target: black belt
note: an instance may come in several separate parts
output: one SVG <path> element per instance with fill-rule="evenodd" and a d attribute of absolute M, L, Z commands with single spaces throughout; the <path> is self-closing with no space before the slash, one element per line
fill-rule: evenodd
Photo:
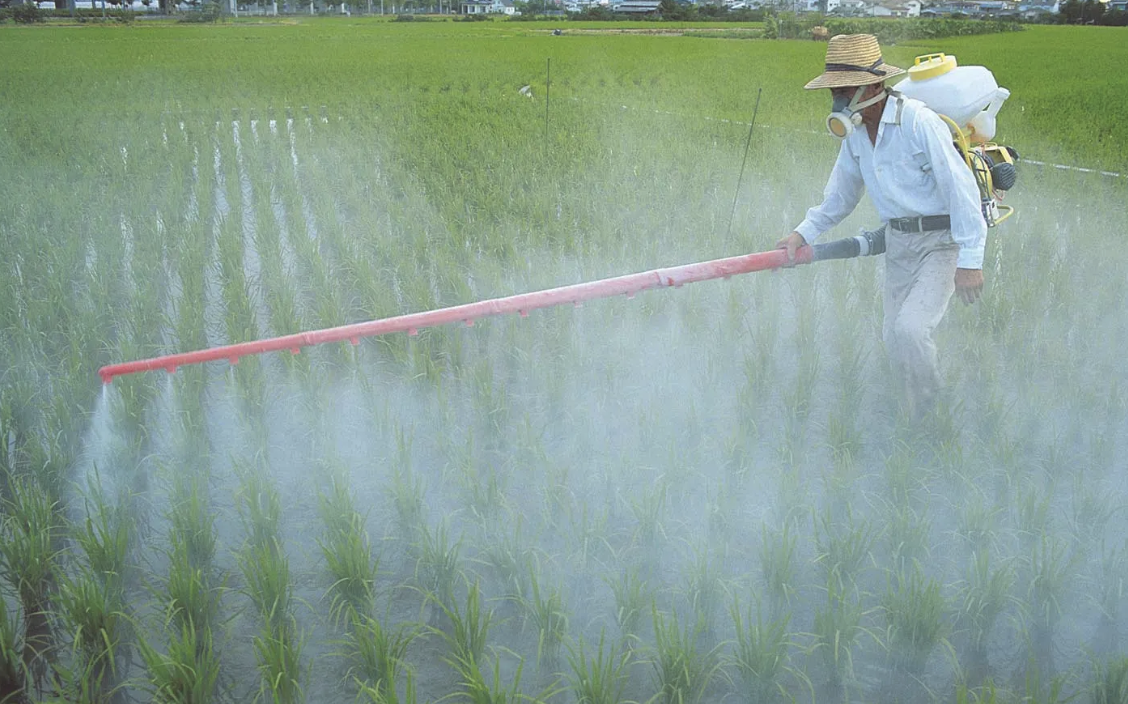
<path fill-rule="evenodd" d="M 888 221 L 889 226 L 896 231 L 903 233 L 915 233 L 951 229 L 950 215 L 933 215 L 907 218 L 893 218 Z"/>

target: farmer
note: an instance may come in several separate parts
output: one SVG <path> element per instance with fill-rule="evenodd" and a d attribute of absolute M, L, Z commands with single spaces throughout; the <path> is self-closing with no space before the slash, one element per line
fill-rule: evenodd
<path fill-rule="evenodd" d="M 979 299 L 984 282 L 982 267 L 987 226 L 980 210 L 980 194 L 974 177 L 954 146 L 951 132 L 939 116 L 921 102 L 903 97 L 883 84 L 905 71 L 885 63 L 874 35 L 837 35 L 829 40 L 824 73 L 806 84 L 805 89 L 830 88 L 833 103 L 827 129 L 843 141 L 820 205 L 811 208 L 795 230 L 776 244 L 793 260 L 797 249 L 811 242 L 846 218 L 856 207 L 866 189 L 886 229 L 884 312 L 883 340 L 909 414 L 918 419 L 934 407 L 940 384 L 937 351 L 931 334 L 944 315 L 953 291 L 968 305 Z"/>

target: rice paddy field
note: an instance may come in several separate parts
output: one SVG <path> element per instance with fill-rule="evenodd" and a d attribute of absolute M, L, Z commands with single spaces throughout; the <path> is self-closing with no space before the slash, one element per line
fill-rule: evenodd
<path fill-rule="evenodd" d="M 1055 27 L 886 48 L 891 63 L 939 50 L 988 67 L 1014 95 L 1000 114 L 999 137 L 1029 159 L 1007 200 L 1019 213 L 990 234 L 984 299 L 971 308 L 955 303 L 938 331 L 947 394 L 925 427 L 905 423 L 881 347 L 881 258 L 833 262 L 450 327 L 116 379 L 103 387 L 99 366 L 770 248 L 818 201 L 838 145 L 821 132 L 828 96 L 800 89 L 821 68 L 825 44 L 709 37 L 552 33 L 550 23 L 397 23 L 339 18 L 260 24 L 0 28 L 0 527 L 0 702 L 658 702 L 1128 702 L 1124 579 L 1128 576 L 1128 305 L 1128 131 L 1118 108 L 1128 91 L 1122 29 Z M 877 222 L 868 201 L 828 239 Z M 742 180 L 736 188 L 758 88 L 763 96 Z"/>

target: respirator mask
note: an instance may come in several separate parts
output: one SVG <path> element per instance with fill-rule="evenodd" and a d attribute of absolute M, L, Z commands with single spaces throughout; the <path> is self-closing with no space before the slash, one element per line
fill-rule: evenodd
<path fill-rule="evenodd" d="M 831 135 L 839 139 L 845 139 L 854 131 L 855 127 L 861 125 L 863 117 L 861 112 L 866 108 L 879 102 L 886 97 L 888 90 L 883 90 L 870 99 L 861 101 L 867 86 L 859 86 L 851 98 L 843 95 L 837 95 L 833 97 L 832 111 L 826 120 L 826 126 Z"/>

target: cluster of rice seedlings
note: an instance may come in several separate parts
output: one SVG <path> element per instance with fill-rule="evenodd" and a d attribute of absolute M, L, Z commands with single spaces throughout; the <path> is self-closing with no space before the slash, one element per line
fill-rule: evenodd
<path fill-rule="evenodd" d="M 325 536 L 319 540 L 320 548 L 334 582 L 330 588 L 331 601 L 330 612 L 333 619 L 351 621 L 354 617 L 370 613 L 375 595 L 375 583 L 378 565 L 373 556 L 364 518 L 354 507 L 352 498 L 344 481 L 338 478 L 334 480 L 328 493 L 319 494 L 319 511 L 326 526 Z"/>
<path fill-rule="evenodd" d="M 1010 592 L 1015 580 L 1014 569 L 1008 561 L 992 569 L 989 552 L 980 552 L 972 555 L 968 578 L 959 593 L 957 621 L 965 639 L 959 658 L 966 673 L 966 680 L 974 685 L 986 680 L 991 674 L 988 644 L 998 619 L 1012 599 Z"/>
<path fill-rule="evenodd" d="M 665 704 L 694 704 L 701 700 L 710 684 L 725 674 L 722 668 L 721 649 L 720 644 L 708 650 L 699 649 L 699 643 L 702 627 L 701 623 L 686 621 L 684 626 L 680 623 L 676 612 L 668 615 L 660 613 L 652 603 L 652 616 L 655 641 L 651 664 L 657 691 L 656 700 Z"/>
<path fill-rule="evenodd" d="M 663 519 L 667 503 L 668 483 L 664 478 L 654 485 L 644 490 L 640 498 L 631 502 L 630 508 L 635 521 L 635 530 L 633 538 L 636 543 L 648 557 L 656 554 L 657 540 L 666 538 Z"/>
<path fill-rule="evenodd" d="M 1093 647 L 1097 653 L 1115 652 L 1119 644 L 1119 629 L 1121 605 L 1125 592 L 1125 576 L 1128 572 L 1128 542 L 1117 549 L 1104 549 L 1101 556 L 1098 595 L 1095 599 L 1100 614 Z"/>
<path fill-rule="evenodd" d="M 685 591 L 690 609 L 702 631 L 702 636 L 707 639 L 713 639 L 717 612 L 725 595 L 725 587 L 715 563 L 710 557 L 706 548 L 698 547 L 695 552 L 694 561 L 686 577 Z"/>
<path fill-rule="evenodd" d="M 795 555 L 797 536 L 792 533 L 790 522 L 785 522 L 782 531 L 770 531 L 765 524 L 762 528 L 762 540 L 760 550 L 760 562 L 762 577 L 766 590 L 770 614 L 776 619 L 789 610 L 792 598 L 795 593 Z"/>
<path fill-rule="evenodd" d="M 401 697 L 396 689 L 391 687 L 382 687 L 366 684 L 361 684 L 358 691 L 357 701 L 369 704 L 416 704 L 417 700 L 413 676 L 408 672 L 403 696 Z"/>
<path fill-rule="evenodd" d="M 959 517 L 957 533 L 968 545 L 974 554 L 981 554 L 998 547 L 997 532 L 997 519 L 1002 511 L 1001 507 L 989 505 L 982 493 L 973 490 L 973 496 L 965 502 Z"/>
<path fill-rule="evenodd" d="M 851 508 L 847 507 L 845 514 L 840 521 L 834 519 L 829 510 L 825 510 L 815 518 L 815 531 L 817 554 L 816 560 L 819 564 L 827 580 L 835 579 L 845 586 L 852 586 L 866 562 L 871 556 L 870 551 L 877 534 L 868 519 L 856 519 Z"/>
<path fill-rule="evenodd" d="M 827 576 L 826 587 L 827 599 L 825 605 L 818 607 L 814 614 L 812 651 L 818 653 L 826 679 L 827 696 L 832 700 L 841 700 L 846 694 L 847 688 L 854 678 L 853 652 L 863 634 L 874 638 L 874 634 L 862 625 L 863 611 L 860 601 L 844 592 L 840 579 L 835 574 Z"/>
<path fill-rule="evenodd" d="M 1058 627 L 1063 610 L 1062 600 L 1073 576 L 1078 555 L 1061 542 L 1044 534 L 1028 558 L 1027 568 L 1030 578 L 1028 595 L 1031 621 L 1029 636 L 1032 657 L 1039 672 L 1050 677 L 1056 672 L 1055 652 Z"/>
<path fill-rule="evenodd" d="M 84 568 L 76 576 L 63 578 L 56 601 L 57 612 L 72 635 L 72 666 L 64 669 L 56 668 L 62 689 L 68 698 L 76 702 L 107 702 L 121 686 L 128 670 L 130 629 L 123 589 L 115 578 Z"/>
<path fill-rule="evenodd" d="M 532 553 L 521 544 L 521 533 L 522 517 L 518 514 L 513 534 L 503 533 L 490 538 L 480 559 L 487 567 L 499 589 L 501 598 L 514 604 L 522 603 L 529 591 L 528 580 L 531 573 Z"/>
<path fill-rule="evenodd" d="M 473 665 L 479 662 L 484 651 L 493 618 L 493 611 L 488 609 L 483 610 L 482 600 L 478 582 L 469 585 L 464 609 L 453 603 L 451 607 L 442 606 L 449 623 L 448 630 L 433 629 L 443 637 L 450 647 L 451 653 L 451 663 L 458 669 L 465 665 Z"/>
<path fill-rule="evenodd" d="M 139 642 L 139 651 L 148 671 L 147 685 L 154 704 L 205 704 L 214 698 L 220 670 L 220 660 L 214 648 L 212 629 L 197 630 L 191 620 L 183 620 L 179 629 L 170 628 L 167 652 L 162 654 L 142 638 Z"/>
<path fill-rule="evenodd" d="M 56 644 L 51 615 L 52 600 L 56 592 L 58 574 L 56 538 L 59 527 L 55 504 L 37 482 L 24 478 L 11 480 L 9 487 L 11 498 L 4 503 L 5 514 L 0 532 L 0 556 L 4 578 L 18 598 L 24 621 L 21 660 L 31 682 L 40 685 L 46 676 L 49 664 L 55 660 L 54 648 Z"/>
<path fill-rule="evenodd" d="M 791 637 L 789 632 L 790 614 L 775 617 L 766 621 L 758 610 L 754 621 L 750 605 L 745 613 L 741 610 L 739 600 L 734 598 L 730 605 L 730 612 L 735 630 L 733 652 L 729 658 L 730 665 L 739 675 L 747 702 L 768 704 L 790 698 L 790 685 L 800 684 L 811 690 L 811 683 L 800 669 L 792 666 L 790 661 Z"/>
<path fill-rule="evenodd" d="M 423 498 L 424 494 L 424 486 L 422 478 L 412 472 L 410 465 L 401 463 L 392 474 L 391 495 L 394 512 L 401 539 L 412 549 L 416 548 L 422 535 L 426 534 L 426 529 Z"/>
<path fill-rule="evenodd" d="M 567 649 L 570 672 L 568 676 L 568 686 L 575 698 L 577 704 L 621 704 L 627 677 L 627 670 L 631 662 L 629 649 L 619 650 L 605 642 L 605 632 L 601 629 L 597 648 L 589 653 L 587 645 L 582 635 L 574 646 L 570 644 Z"/>
<path fill-rule="evenodd" d="M 25 700 L 28 683 L 20 646 L 20 635 L 6 604 L 0 604 L 0 694 L 0 702 L 15 704 L 22 704 Z"/>
<path fill-rule="evenodd" d="M 433 624 L 444 611 L 450 613 L 455 607 L 455 592 L 462 574 L 460 567 L 461 538 L 452 543 L 445 519 L 433 532 L 424 525 L 418 536 L 418 543 L 416 547 L 417 558 L 415 569 L 415 580 L 433 607 L 429 621 Z"/>
<path fill-rule="evenodd" d="M 1089 696 L 1090 704 L 1122 704 L 1128 700 L 1128 658 L 1120 658 L 1106 663 L 1098 663 L 1093 674 L 1093 686 Z"/>
<path fill-rule="evenodd" d="M 537 633 L 538 638 L 537 661 L 538 665 L 544 661 L 550 664 L 555 663 L 561 645 L 568 632 L 568 616 L 561 590 L 550 583 L 542 587 L 542 575 L 538 562 L 529 564 L 529 598 L 522 601 L 526 621 L 531 621 Z"/>
<path fill-rule="evenodd" d="M 390 629 L 375 617 L 368 615 L 359 615 L 353 622 L 344 642 L 344 655 L 349 663 L 348 678 L 357 683 L 361 698 L 366 696 L 375 701 L 377 696 L 386 697 L 389 702 L 395 701 L 396 683 L 402 670 L 407 670 L 407 690 L 413 692 L 411 669 L 407 667 L 405 658 L 408 647 L 420 633 L 414 626 L 403 624 Z"/>
<path fill-rule="evenodd" d="M 946 643 L 947 627 L 946 603 L 938 582 L 924 577 L 917 568 L 908 575 L 898 574 L 894 582 L 888 585 L 881 604 L 886 623 L 884 643 L 889 655 L 891 686 L 894 691 L 892 701 L 904 701 L 912 698 L 913 683 L 920 683 L 928 660 L 937 646 Z"/>
<path fill-rule="evenodd" d="M 252 469 L 244 472 L 240 501 L 240 512 L 248 537 L 247 543 L 238 556 L 244 591 L 254 605 L 261 620 L 260 632 L 252 638 L 255 658 L 261 677 L 257 698 L 279 704 L 291 704 L 302 701 L 304 697 L 302 684 L 305 676 L 301 663 L 304 638 L 292 613 L 292 593 L 289 560 L 282 546 L 278 528 L 281 509 L 277 491 L 261 472 Z"/>
<path fill-rule="evenodd" d="M 637 567 L 627 567 L 620 575 L 618 579 L 604 579 L 613 592 L 615 605 L 615 622 L 619 629 L 620 637 L 626 648 L 630 649 L 633 641 L 637 639 L 639 627 L 648 607 L 652 602 L 652 595 L 646 581 L 642 579 Z"/>
<path fill-rule="evenodd" d="M 885 533 L 893 568 L 901 574 L 913 566 L 918 566 L 929 557 L 931 541 L 930 536 L 931 525 L 926 515 L 922 515 L 910 506 L 903 506 L 891 511 Z"/>

